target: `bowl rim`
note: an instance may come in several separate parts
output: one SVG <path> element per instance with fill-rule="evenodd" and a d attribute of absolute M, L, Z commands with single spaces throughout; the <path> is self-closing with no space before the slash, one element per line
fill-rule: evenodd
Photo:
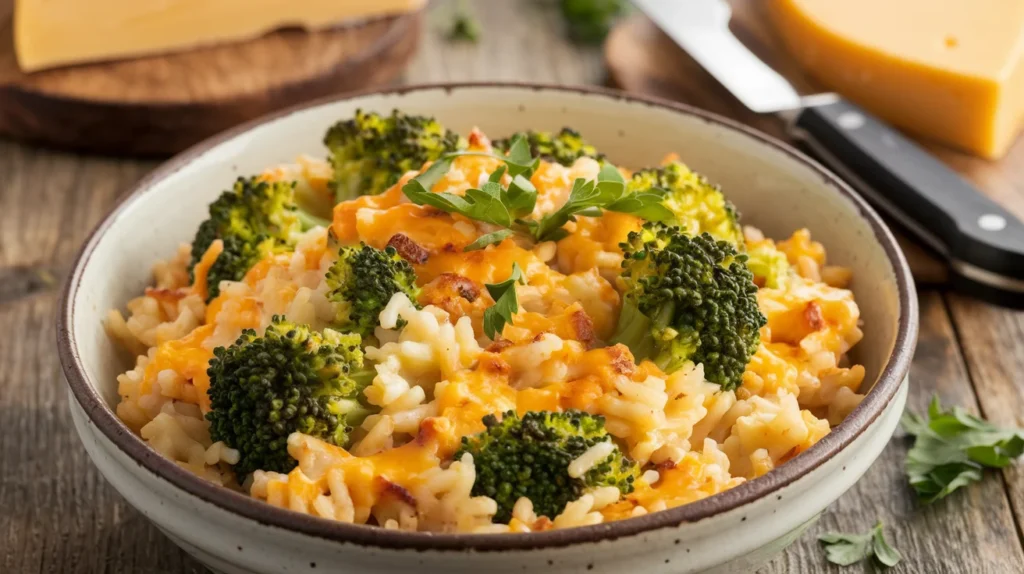
<path fill-rule="evenodd" d="M 759 500 L 808 474 L 848 446 L 885 411 L 908 373 L 918 329 L 918 304 L 909 267 L 891 232 L 872 208 L 844 182 L 815 161 L 781 141 L 731 119 L 681 103 L 594 86 L 570 86 L 529 82 L 447 82 L 420 84 L 334 95 L 299 104 L 242 124 L 207 139 L 174 156 L 131 187 L 90 234 L 77 255 L 62 294 L 57 319 L 57 345 L 61 366 L 72 394 L 91 422 L 114 446 L 145 470 L 183 491 L 232 514 L 263 524 L 331 541 L 384 549 L 488 552 L 563 547 L 576 544 L 600 542 L 700 521 Z M 314 107 L 375 95 L 397 95 L 441 89 L 449 93 L 456 90 L 501 89 L 567 93 L 644 105 L 694 117 L 722 129 L 731 131 L 781 152 L 815 172 L 831 187 L 852 203 L 883 248 L 894 271 L 900 306 L 896 339 L 893 350 L 874 386 L 846 419 L 812 447 L 767 474 L 693 503 L 633 518 L 596 525 L 540 532 L 493 534 L 440 534 L 398 531 L 337 522 L 276 507 L 204 480 L 160 455 L 129 430 L 88 381 L 72 330 L 75 297 L 81 286 L 83 272 L 101 238 L 127 207 L 140 200 L 154 185 L 183 168 L 211 148 L 262 125 Z"/>

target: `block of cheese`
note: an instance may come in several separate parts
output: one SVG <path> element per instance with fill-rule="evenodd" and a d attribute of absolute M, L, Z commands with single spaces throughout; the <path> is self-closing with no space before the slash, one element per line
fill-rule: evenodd
<path fill-rule="evenodd" d="M 769 0 L 769 12 L 784 44 L 800 64 L 824 86 L 842 94 L 885 120 L 913 134 L 930 138 L 989 159 L 1000 158 L 1014 141 L 1024 120 L 1024 0 Z"/>
<path fill-rule="evenodd" d="M 172 52 L 211 44 L 255 38 L 278 28 L 293 26 L 316 30 L 347 21 L 418 10 L 427 0 L 15 0 L 14 43 L 19 67 L 27 72 L 64 65 Z"/>

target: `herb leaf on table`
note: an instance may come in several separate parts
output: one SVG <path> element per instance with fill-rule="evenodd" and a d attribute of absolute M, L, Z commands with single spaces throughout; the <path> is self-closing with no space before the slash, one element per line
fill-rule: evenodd
<path fill-rule="evenodd" d="M 832 532 L 822 535 L 818 539 L 825 549 L 826 559 L 831 563 L 844 566 L 853 564 L 866 559 L 872 558 L 884 567 L 890 567 L 896 565 L 902 558 L 901 554 L 885 540 L 882 521 L 878 521 L 872 529 L 865 533 L 855 534 Z"/>
<path fill-rule="evenodd" d="M 944 411 L 937 396 L 932 398 L 926 418 L 908 410 L 900 421 L 906 432 L 917 437 L 905 460 L 905 470 L 911 485 L 922 502 L 931 503 L 948 495 L 962 486 L 981 480 L 983 468 L 1004 468 L 1024 453 L 1024 429 L 999 427 L 969 413 L 959 406 Z"/>
<path fill-rule="evenodd" d="M 480 38 L 480 26 L 478 21 L 470 10 L 467 0 L 460 0 L 456 5 L 455 10 L 448 33 L 448 39 L 452 41 L 462 41 L 477 44 Z"/>

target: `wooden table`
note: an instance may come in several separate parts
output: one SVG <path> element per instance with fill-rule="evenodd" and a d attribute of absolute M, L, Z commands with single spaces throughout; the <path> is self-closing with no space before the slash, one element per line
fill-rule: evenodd
<path fill-rule="evenodd" d="M 0 342 L 0 573 L 203 572 L 202 568 L 123 501 L 92 466 L 73 431 L 66 404 L 67 395 L 54 349 L 54 319 L 61 281 L 83 239 L 126 188 L 155 166 L 153 162 L 72 155 L 0 141 L 0 324 L 6 337 Z M 1024 525 L 1024 467 L 988 473 L 983 480 L 928 508 L 918 508 L 900 470 L 908 444 L 898 436 L 856 487 L 842 497 L 797 544 L 762 569 L 762 573 L 871 571 L 858 566 L 843 570 L 827 564 L 814 538 L 824 530 L 864 531 L 880 518 L 886 522 L 891 541 L 907 558 L 894 572 L 939 574 L 1024 572 L 1021 530 Z M 959 403 L 999 423 L 1015 423 L 1024 409 L 1024 313 L 1006 311 L 956 295 L 921 290 L 922 329 L 912 373 L 911 407 L 922 411 L 935 391 L 948 403 Z M 508 80 L 596 84 L 605 80 L 599 48 L 577 48 L 564 41 L 557 15 L 541 3 L 486 0 L 474 4 L 487 35 L 478 46 L 447 44 L 439 30 L 448 4 L 440 1 L 405 81 Z M 1024 217 L 1024 181 L 1018 180 L 1003 188 L 1000 199 Z"/>

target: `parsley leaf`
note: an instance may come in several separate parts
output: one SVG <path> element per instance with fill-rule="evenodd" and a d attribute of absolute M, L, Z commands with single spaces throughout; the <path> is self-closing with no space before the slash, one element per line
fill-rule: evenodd
<path fill-rule="evenodd" d="M 562 227 L 578 215 L 591 216 L 600 216 L 603 209 L 620 212 L 634 214 L 650 221 L 661 221 L 672 217 L 672 213 L 662 205 L 660 196 L 654 193 L 626 194 L 625 181 L 618 169 L 613 165 L 605 164 L 601 169 L 596 182 L 592 180 L 576 179 L 568 198 L 562 207 L 536 221 L 524 222 L 537 241 L 558 240 L 568 235 Z"/>
<path fill-rule="evenodd" d="M 473 151 L 453 152 L 442 156 L 426 170 L 403 186 L 403 192 L 416 205 L 429 205 L 441 210 L 528 234 L 538 241 L 557 241 L 568 234 L 562 227 L 577 216 L 599 216 L 606 210 L 633 214 L 649 221 L 663 221 L 673 217 L 672 212 L 662 205 L 662 195 L 650 192 L 627 194 L 625 180 L 617 168 L 610 164 L 603 165 L 596 180 L 576 179 L 566 202 L 557 210 L 538 219 L 524 219 L 531 214 L 536 206 L 537 192 L 529 178 L 539 165 L 539 159 L 532 157 L 526 137 L 519 135 L 513 138 L 507 156 Z M 433 193 L 432 188 L 450 168 L 455 157 L 473 155 L 498 158 L 504 162 L 479 189 L 468 189 L 462 196 L 446 192 Z M 480 238 L 465 250 L 479 249 L 495 241 Z M 506 173 L 512 179 L 506 188 L 500 184 Z"/>
<path fill-rule="evenodd" d="M 489 338 L 494 339 L 503 331 L 505 324 L 513 322 L 513 315 L 517 313 L 519 308 L 515 286 L 516 282 L 525 284 L 525 279 L 518 263 L 513 262 L 512 271 L 508 279 L 498 284 L 484 284 L 496 304 L 484 310 L 483 325 L 485 333 Z"/>
<path fill-rule="evenodd" d="M 462 0 L 457 4 L 456 9 L 448 35 L 448 38 L 453 41 L 465 41 L 476 44 L 480 37 L 480 28 L 479 24 L 470 11 L 466 0 Z"/>
<path fill-rule="evenodd" d="M 523 137 L 519 136 L 513 141 L 508 157 L 480 152 L 455 152 L 442 156 L 427 169 L 404 185 L 401 191 L 416 205 L 428 205 L 449 213 L 456 213 L 472 219 L 508 228 L 512 226 L 513 220 L 531 213 L 535 205 L 537 192 L 528 178 L 534 168 L 534 161 L 531 156 L 528 145 Z M 468 189 L 462 196 L 446 192 L 434 193 L 431 188 L 449 171 L 455 158 L 464 155 L 480 155 L 501 159 L 507 163 L 498 168 L 479 189 Z M 507 190 L 501 186 L 500 181 L 506 172 L 513 178 Z"/>
<path fill-rule="evenodd" d="M 463 250 L 465 252 L 483 249 L 489 245 L 501 243 L 506 238 L 515 234 L 515 232 L 510 229 L 504 229 L 483 235 L 478 238 L 471 244 L 466 246 Z"/>
<path fill-rule="evenodd" d="M 903 558 L 896 549 L 892 548 L 884 538 L 883 524 L 880 520 L 870 531 L 860 534 L 849 534 L 832 532 L 824 534 L 817 539 L 824 546 L 827 560 L 832 563 L 845 566 L 873 557 L 877 562 L 886 567 L 894 566 Z"/>
<path fill-rule="evenodd" d="M 1004 468 L 1024 453 L 1024 429 L 998 427 L 957 407 L 944 411 L 937 396 L 931 400 L 927 419 L 909 411 L 904 414 L 901 423 L 906 432 L 917 437 L 905 460 L 905 470 L 911 485 L 922 502 L 931 503 L 948 495 L 962 486 L 981 480 L 983 468 Z"/>
<path fill-rule="evenodd" d="M 446 192 L 434 193 L 431 189 L 450 168 L 451 159 L 441 158 L 421 174 L 403 186 L 403 192 L 413 202 L 419 205 L 429 205 L 446 212 L 460 214 L 472 219 L 494 224 L 503 227 L 510 227 L 513 219 L 507 208 L 503 190 L 499 183 L 488 181 L 479 189 L 468 189 L 463 196 Z"/>
<path fill-rule="evenodd" d="M 627 11 L 629 5 L 623 0 L 560 0 L 562 13 L 567 25 L 570 37 L 574 42 L 585 44 L 592 44 L 601 42 L 607 35 L 616 19 Z"/>

